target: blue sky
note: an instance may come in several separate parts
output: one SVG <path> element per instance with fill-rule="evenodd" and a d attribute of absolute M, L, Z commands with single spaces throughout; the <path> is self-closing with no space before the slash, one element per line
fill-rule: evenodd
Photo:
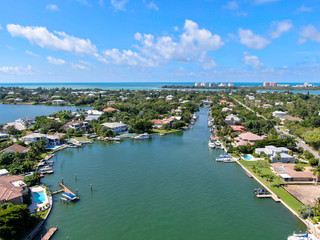
<path fill-rule="evenodd" d="M 193 82 L 197 81 L 218 82 L 258 82 L 267 81 L 290 82 L 320 82 L 320 2 L 316 0 L 240 0 L 230 1 L 208 0 L 66 0 L 14 0 L 1 0 L 0 8 L 0 82 L 133 82 L 137 81 L 156 82 Z"/>

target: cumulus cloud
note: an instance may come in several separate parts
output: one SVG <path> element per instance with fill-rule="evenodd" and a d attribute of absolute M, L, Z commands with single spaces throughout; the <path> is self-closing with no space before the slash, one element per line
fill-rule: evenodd
<path fill-rule="evenodd" d="M 305 7 L 303 4 L 301 7 L 297 9 L 298 14 L 299 13 L 306 12 L 311 12 L 312 10 L 312 8 Z"/>
<path fill-rule="evenodd" d="M 263 64 L 257 56 L 250 55 L 248 52 L 244 52 L 244 58 L 242 60 L 244 63 L 245 64 L 256 70 L 263 68 L 264 65 Z"/>
<path fill-rule="evenodd" d="M 145 6 L 147 7 L 147 8 L 156 10 L 157 12 L 159 10 L 158 6 L 153 2 L 151 2 Z"/>
<path fill-rule="evenodd" d="M 70 63 L 72 68 L 78 70 L 89 70 L 89 67 L 85 65 L 82 64 Z"/>
<path fill-rule="evenodd" d="M 31 65 L 26 66 L 28 67 L 14 66 L 4 66 L 0 67 L 0 72 L 1 72 L 8 75 L 31 75 L 35 72 L 34 71 Z"/>
<path fill-rule="evenodd" d="M 22 26 L 14 24 L 8 24 L 7 27 L 8 32 L 14 37 L 21 37 L 29 40 L 31 44 L 39 46 L 43 48 L 48 48 L 54 50 L 71 52 L 77 54 L 86 55 L 90 55 L 98 57 L 97 49 L 95 45 L 91 43 L 90 39 L 81 39 L 67 34 L 63 32 L 54 31 L 54 33 L 48 31 L 45 27 L 27 26 Z"/>
<path fill-rule="evenodd" d="M 279 1 L 281 0 L 254 0 L 254 4 L 260 5 L 263 4 L 275 2 Z"/>
<path fill-rule="evenodd" d="M 196 62 L 202 64 L 203 68 L 209 69 L 216 65 L 212 57 L 208 56 L 208 51 L 213 51 L 221 48 L 224 44 L 219 35 L 213 34 L 208 29 L 200 29 L 197 23 L 190 20 L 186 20 L 184 26 L 184 31 L 179 37 L 179 41 L 176 41 L 169 36 L 164 36 L 156 38 L 151 34 L 146 34 L 136 33 L 135 38 L 140 44 L 134 46 L 138 51 L 113 49 L 104 51 L 103 53 L 107 62 L 121 65 L 138 66 L 149 67 L 162 65 L 170 61 L 183 62 Z"/>
<path fill-rule="evenodd" d="M 240 28 L 239 27 L 238 34 L 240 38 L 240 42 L 248 47 L 248 48 L 253 49 L 261 49 L 265 48 L 269 43 L 270 45 L 270 41 L 258 35 L 254 34 L 251 30 L 247 29 L 247 30 Z"/>
<path fill-rule="evenodd" d="M 125 11 L 126 9 L 126 5 L 128 1 L 129 0 L 111 0 L 111 5 L 116 9 L 114 10 Z"/>
<path fill-rule="evenodd" d="M 59 9 L 57 5 L 50 4 L 46 6 L 46 9 L 49 10 L 54 11 L 58 11 Z"/>
<path fill-rule="evenodd" d="M 62 59 L 55 58 L 51 56 L 47 56 L 46 58 L 49 63 L 56 65 L 62 65 L 66 63 L 66 61 Z"/>
<path fill-rule="evenodd" d="M 275 31 L 271 33 L 271 38 L 279 38 L 282 33 L 289 31 L 292 27 L 293 26 L 290 20 L 283 20 L 285 21 L 275 23 L 272 25 L 276 26 L 276 30 Z"/>
<path fill-rule="evenodd" d="M 320 33 L 313 25 L 309 25 L 304 27 L 303 27 L 301 32 L 300 33 L 301 38 L 299 40 L 299 44 L 301 44 L 305 43 L 307 39 L 308 39 L 315 42 L 320 43 Z"/>
<path fill-rule="evenodd" d="M 239 7 L 237 2 L 235 1 L 230 1 L 230 3 L 229 1 L 225 7 L 226 8 L 230 10 L 237 10 Z"/>
<path fill-rule="evenodd" d="M 29 56 L 39 57 L 39 54 L 34 53 L 28 50 L 26 50 L 26 54 L 31 55 Z"/>

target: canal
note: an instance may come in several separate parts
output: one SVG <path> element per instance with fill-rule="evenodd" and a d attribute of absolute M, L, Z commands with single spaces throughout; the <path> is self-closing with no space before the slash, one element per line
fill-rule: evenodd
<path fill-rule="evenodd" d="M 285 239 L 294 231 L 305 230 L 303 223 L 293 215 L 285 207 L 271 199 L 257 199 L 252 192 L 254 188 L 260 186 L 252 179 L 248 178 L 242 168 L 235 163 L 216 163 L 215 158 L 221 154 L 221 150 L 212 150 L 208 148 L 209 131 L 207 125 L 207 113 L 208 109 L 202 108 L 199 113 L 200 117 L 192 129 L 188 131 L 164 136 L 154 136 L 149 140 L 137 140 L 127 139 L 120 143 L 110 143 L 98 142 L 79 149 L 68 149 L 56 154 L 54 169 L 55 173 L 44 178 L 43 183 L 48 184 L 52 191 L 59 189 L 58 183 L 63 177 L 65 185 L 75 192 L 77 188 L 81 198 L 77 203 L 65 204 L 59 198 L 59 194 L 53 197 L 54 203 L 53 210 L 49 217 L 43 230 L 39 235 L 43 235 L 52 226 L 60 228 L 52 239 L 102 239 L 147 239 L 152 240 L 161 239 L 233 239 L 237 240 L 252 239 Z M 93 191 L 89 190 L 92 183 Z"/>

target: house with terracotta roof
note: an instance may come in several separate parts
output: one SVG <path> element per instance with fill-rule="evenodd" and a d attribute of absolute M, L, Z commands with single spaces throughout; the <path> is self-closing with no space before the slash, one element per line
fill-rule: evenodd
<path fill-rule="evenodd" d="M 115 108 L 109 107 L 104 109 L 101 111 L 106 112 L 116 112 L 114 111 L 120 112 L 120 110 Z"/>
<path fill-rule="evenodd" d="M 154 119 L 150 121 L 153 122 L 155 128 L 161 128 L 163 125 L 168 124 L 171 126 L 174 121 L 175 123 L 175 119 L 173 118 L 169 118 L 165 119 Z"/>
<path fill-rule="evenodd" d="M 0 176 L 0 204 L 4 203 L 9 202 L 15 205 L 19 205 L 23 204 L 23 196 L 27 194 L 28 190 L 27 186 L 23 181 L 24 177 L 19 175 L 8 175 L 6 176 Z"/>
<path fill-rule="evenodd" d="M 246 145 L 248 144 L 253 145 L 255 141 L 262 140 L 266 138 L 264 136 L 260 136 L 250 132 L 246 132 L 241 134 L 237 137 L 234 139 L 237 146 Z"/>
<path fill-rule="evenodd" d="M 109 101 L 108 100 L 107 105 L 112 105 L 116 103 L 115 101 Z"/>
<path fill-rule="evenodd" d="M 230 125 L 230 127 L 234 130 L 232 131 L 240 132 L 244 132 L 245 128 L 244 126 L 240 125 Z"/>
<path fill-rule="evenodd" d="M 11 152 L 15 153 L 17 152 L 22 153 L 26 153 L 28 150 L 28 148 L 22 146 L 17 144 L 15 144 L 13 145 L 8 147 L 0 151 L 0 153 Z"/>
<path fill-rule="evenodd" d="M 314 182 L 316 178 L 313 174 L 312 167 L 305 167 L 305 170 L 303 171 L 298 171 L 294 170 L 295 164 L 273 163 L 275 164 L 271 164 L 272 167 L 274 172 L 275 172 L 285 181 L 290 182 L 294 181 L 305 182 Z"/>

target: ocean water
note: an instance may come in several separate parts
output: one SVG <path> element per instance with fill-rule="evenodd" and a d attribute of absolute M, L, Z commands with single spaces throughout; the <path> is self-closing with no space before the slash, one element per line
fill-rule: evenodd
<path fill-rule="evenodd" d="M 54 174 L 47 176 L 41 181 L 53 190 L 61 189 L 58 184 L 63 177 L 64 184 L 74 192 L 78 191 L 80 198 L 78 202 L 67 204 L 58 199 L 61 195 L 53 195 L 53 209 L 37 239 L 44 235 L 51 226 L 57 226 L 59 229 L 52 239 L 85 240 L 89 239 L 102 240 L 122 240 L 137 239 L 160 240 L 166 239 L 177 240 L 183 239 L 256 240 L 283 240 L 294 231 L 306 230 L 304 224 L 282 205 L 270 199 L 259 199 L 254 196 L 253 189 L 259 187 L 259 184 L 247 176 L 241 167 L 235 163 L 218 163 L 214 160 L 223 152 L 219 150 L 208 149 L 209 131 L 207 125 L 207 109 L 202 108 L 197 122 L 191 130 L 163 136 L 153 136 L 148 140 L 137 140 L 127 139 L 120 143 L 112 143 L 98 142 L 81 148 L 63 150 L 55 155 Z M 92 192 L 89 185 L 93 186 Z"/>

